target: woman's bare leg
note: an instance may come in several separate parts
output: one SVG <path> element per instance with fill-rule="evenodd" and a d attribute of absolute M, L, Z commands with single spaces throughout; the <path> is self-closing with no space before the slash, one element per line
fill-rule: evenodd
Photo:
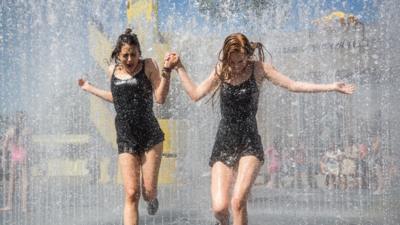
<path fill-rule="evenodd" d="M 212 207 L 214 215 L 221 225 L 228 225 L 229 217 L 229 205 L 230 193 L 231 185 L 233 180 L 234 174 L 232 169 L 219 161 L 214 163 L 211 170 L 211 187 Z"/>
<path fill-rule="evenodd" d="M 247 225 L 248 221 L 247 214 L 247 200 L 252 186 L 259 172 L 260 168 L 262 164 L 255 156 L 244 156 L 239 160 L 239 164 L 237 170 L 237 175 L 232 195 L 231 204 L 233 216 L 233 225 Z"/>
<path fill-rule="evenodd" d="M 138 225 L 139 218 L 138 211 L 138 205 L 140 197 L 140 156 L 128 153 L 119 154 L 119 163 L 122 175 L 124 187 L 125 196 L 124 205 L 124 225 Z"/>
<path fill-rule="evenodd" d="M 144 200 L 149 202 L 154 201 L 157 197 L 157 192 L 158 178 L 161 161 L 163 147 L 163 143 L 159 143 L 146 152 L 141 156 L 142 172 L 142 193 Z M 152 215 L 156 213 L 158 205 L 153 209 L 149 209 L 149 214 Z"/>

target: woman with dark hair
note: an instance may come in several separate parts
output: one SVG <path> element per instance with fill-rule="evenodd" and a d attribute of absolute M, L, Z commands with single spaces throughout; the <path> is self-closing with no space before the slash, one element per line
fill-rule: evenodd
<path fill-rule="evenodd" d="M 109 76 L 111 83 L 111 91 L 107 91 L 96 88 L 85 80 L 80 79 L 79 84 L 82 89 L 104 100 L 114 103 L 116 114 L 115 122 L 119 157 L 119 165 L 121 169 L 125 194 L 124 217 L 124 225 L 138 224 L 138 206 L 141 190 L 144 199 L 148 204 L 147 209 L 149 215 L 154 215 L 158 209 L 157 190 L 157 183 L 162 154 L 164 135 L 153 112 L 153 95 L 157 103 L 162 104 L 164 103 L 169 90 L 170 70 L 165 67 L 161 76 L 156 62 L 152 59 L 142 59 L 140 45 L 137 36 L 133 34 L 131 29 L 127 29 L 124 33 L 119 36 L 115 47 L 111 55 L 111 60 L 115 63 L 109 67 Z"/>
<path fill-rule="evenodd" d="M 233 212 L 233 221 L 235 225 L 247 224 L 247 201 L 250 190 L 264 160 L 264 154 L 260 136 L 257 129 L 256 116 L 258 105 L 259 89 L 261 84 L 265 79 L 292 92 L 322 92 L 335 91 L 351 95 L 355 87 L 344 83 L 316 84 L 293 81 L 276 70 L 272 65 L 264 63 L 263 44 L 250 42 L 246 36 L 240 33 L 234 33 L 227 37 L 219 54 L 219 62 L 206 80 L 199 85 L 195 84 L 190 78 L 176 53 L 170 53 L 166 55 L 165 62 L 172 64 L 177 71 L 184 89 L 193 101 L 197 101 L 210 93 L 215 93 L 218 89 L 220 93 L 220 103 L 222 116 L 209 163 L 211 167 L 211 188 L 212 206 L 215 217 L 221 225 L 227 225 L 229 217 L 229 203 Z M 258 58 L 254 55 L 258 50 Z"/>

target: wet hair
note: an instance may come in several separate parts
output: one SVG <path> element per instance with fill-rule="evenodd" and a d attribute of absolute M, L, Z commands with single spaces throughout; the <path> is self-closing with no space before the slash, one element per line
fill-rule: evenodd
<path fill-rule="evenodd" d="M 240 33 L 234 33 L 225 38 L 224 42 L 223 47 L 218 54 L 218 58 L 221 66 L 220 71 L 217 75 L 221 81 L 229 80 L 231 78 L 231 74 L 229 68 L 229 59 L 233 53 L 242 53 L 249 57 L 254 59 L 255 57 L 256 49 L 258 52 L 258 61 L 264 61 L 264 47 L 262 43 L 258 42 L 250 42 L 244 34 Z"/>
<path fill-rule="evenodd" d="M 139 54 L 141 57 L 141 50 L 139 41 L 136 34 L 134 33 L 132 33 L 132 29 L 128 28 L 127 28 L 124 33 L 119 36 L 115 47 L 111 55 L 111 61 L 114 60 L 114 62 L 118 64 L 118 56 L 121 51 L 123 45 L 125 44 L 135 46 L 138 48 Z"/>
<path fill-rule="evenodd" d="M 271 57 L 271 55 L 264 47 L 262 43 L 258 42 L 250 42 L 248 38 L 244 34 L 240 33 L 233 33 L 226 37 L 225 42 L 224 40 L 223 48 L 219 51 L 218 56 L 218 62 L 215 68 L 217 76 L 221 82 L 220 83 L 212 95 L 211 99 L 213 99 L 215 95 L 219 90 L 222 83 L 227 80 L 231 79 L 232 74 L 230 73 L 229 64 L 229 59 L 233 53 L 242 53 L 249 57 L 249 59 L 257 60 L 263 62 L 265 58 L 264 49 Z M 219 69 L 216 67 L 220 67 Z"/>

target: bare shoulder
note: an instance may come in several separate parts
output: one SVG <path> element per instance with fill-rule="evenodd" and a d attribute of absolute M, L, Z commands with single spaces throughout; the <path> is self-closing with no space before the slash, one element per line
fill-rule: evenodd
<path fill-rule="evenodd" d="M 109 65 L 107 73 L 108 78 L 112 78 L 111 77 L 115 70 L 117 65 L 116 64 L 112 64 L 110 65 Z"/>
<path fill-rule="evenodd" d="M 111 73 L 112 73 L 116 66 L 116 64 L 110 64 L 108 67 L 108 72 Z"/>
<path fill-rule="evenodd" d="M 259 84 L 263 83 L 262 82 L 266 77 L 269 70 L 269 66 L 271 65 L 265 63 L 261 61 L 254 61 L 254 74 L 256 79 Z"/>
<path fill-rule="evenodd" d="M 156 61 L 152 58 L 146 58 L 144 59 L 143 60 L 143 64 L 144 62 L 145 69 L 149 70 L 153 70 L 158 68 L 158 65 Z"/>
<path fill-rule="evenodd" d="M 218 62 L 215 67 L 215 70 L 214 71 L 218 73 L 220 73 L 222 69 L 222 63 L 220 62 Z"/>
<path fill-rule="evenodd" d="M 159 68 L 156 61 L 152 58 L 146 58 L 144 59 L 143 59 L 145 74 L 149 77 L 154 73 L 159 71 Z"/>
<path fill-rule="evenodd" d="M 220 62 L 218 62 L 214 67 L 211 72 L 209 76 L 209 79 L 211 79 L 215 82 L 219 82 L 220 81 L 220 77 L 219 75 L 221 74 L 222 68 L 222 63 Z"/>
<path fill-rule="evenodd" d="M 212 72 L 214 75 L 214 76 L 218 76 L 218 74 L 221 74 L 222 68 L 222 63 L 220 62 L 218 62 L 213 69 Z"/>

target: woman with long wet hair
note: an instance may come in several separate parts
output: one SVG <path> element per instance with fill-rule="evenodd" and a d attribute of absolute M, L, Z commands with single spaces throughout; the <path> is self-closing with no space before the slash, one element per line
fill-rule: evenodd
<path fill-rule="evenodd" d="M 323 92 L 334 91 L 346 94 L 351 94 L 355 87 L 341 82 L 329 84 L 316 84 L 293 81 L 279 72 L 271 65 L 264 62 L 264 49 L 261 43 L 250 42 L 244 34 L 235 33 L 226 37 L 222 49 L 219 54 L 219 61 L 207 79 L 203 81 L 200 85 L 196 85 L 190 78 L 180 59 L 179 55 L 175 53 L 166 54 L 165 62 L 171 64 L 176 70 L 183 86 L 187 93 L 193 101 L 198 101 L 208 94 L 215 93 L 218 89 L 220 96 L 221 118 L 209 163 L 211 170 L 211 187 L 212 209 L 219 224 L 227 225 L 229 218 L 229 206 L 231 207 L 234 225 L 240 225 L 247 224 L 247 201 L 250 190 L 264 160 L 263 148 L 257 127 L 256 116 L 258 107 L 259 91 L 264 80 L 269 80 L 274 84 L 293 92 Z"/>

